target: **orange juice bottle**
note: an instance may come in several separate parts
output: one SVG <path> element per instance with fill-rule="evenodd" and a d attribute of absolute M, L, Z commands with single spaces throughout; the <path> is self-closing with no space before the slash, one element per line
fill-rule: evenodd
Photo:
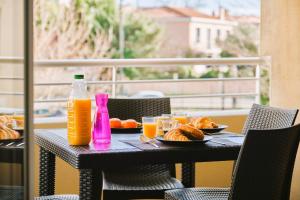
<path fill-rule="evenodd" d="M 68 143 L 71 145 L 88 145 L 91 139 L 91 100 L 87 93 L 87 86 L 84 80 L 84 75 L 78 74 L 74 76 L 74 81 L 73 81 L 71 94 L 69 100 L 67 104 L 68 118 L 67 126 L 68 130 Z"/>

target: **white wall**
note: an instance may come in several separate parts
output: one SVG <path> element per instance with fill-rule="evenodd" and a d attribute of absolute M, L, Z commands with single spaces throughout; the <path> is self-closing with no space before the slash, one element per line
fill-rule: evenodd
<path fill-rule="evenodd" d="M 221 50 L 216 43 L 217 35 L 217 30 L 220 30 L 220 39 L 223 40 L 227 37 L 227 31 L 232 34 L 233 28 L 238 24 L 235 22 L 225 21 L 209 19 L 192 19 L 190 24 L 189 41 L 189 46 L 193 49 L 197 51 L 209 53 L 215 55 L 219 54 Z M 201 32 L 200 36 L 201 36 L 200 42 L 198 44 L 196 41 L 196 28 L 200 28 Z M 211 44 L 209 49 L 208 47 L 208 29 L 210 29 L 210 42 Z"/>

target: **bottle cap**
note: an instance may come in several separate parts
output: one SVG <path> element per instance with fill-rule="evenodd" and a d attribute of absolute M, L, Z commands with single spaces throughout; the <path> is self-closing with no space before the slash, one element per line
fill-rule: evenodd
<path fill-rule="evenodd" d="M 74 79 L 84 79 L 84 75 L 82 74 L 75 74 L 74 77 Z"/>

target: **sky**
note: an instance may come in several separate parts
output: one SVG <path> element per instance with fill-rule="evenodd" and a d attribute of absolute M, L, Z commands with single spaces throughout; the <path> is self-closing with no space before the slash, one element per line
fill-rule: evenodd
<path fill-rule="evenodd" d="M 204 12 L 210 13 L 215 10 L 216 11 L 218 10 L 219 6 L 221 6 L 228 9 L 232 15 L 254 15 L 259 16 L 260 14 L 260 0 L 123 0 L 123 4 L 137 5 L 141 7 L 152 7 L 168 5 L 177 6 L 185 6 L 187 1 L 191 6 L 193 6 L 197 7 L 200 10 Z"/>

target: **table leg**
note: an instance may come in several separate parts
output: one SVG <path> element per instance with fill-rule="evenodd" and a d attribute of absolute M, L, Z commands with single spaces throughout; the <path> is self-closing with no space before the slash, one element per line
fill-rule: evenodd
<path fill-rule="evenodd" d="M 191 162 L 192 163 L 182 163 L 182 182 L 185 187 L 195 187 L 195 163 Z"/>
<path fill-rule="evenodd" d="M 91 169 L 81 169 L 80 172 L 80 200 L 99 200 L 101 199 L 102 185 L 102 175 L 101 170 Z"/>
<path fill-rule="evenodd" d="M 53 195 L 55 191 L 55 155 L 48 151 L 42 148 L 40 148 L 40 165 L 39 188 L 39 194 L 40 196 L 44 196 Z"/>

